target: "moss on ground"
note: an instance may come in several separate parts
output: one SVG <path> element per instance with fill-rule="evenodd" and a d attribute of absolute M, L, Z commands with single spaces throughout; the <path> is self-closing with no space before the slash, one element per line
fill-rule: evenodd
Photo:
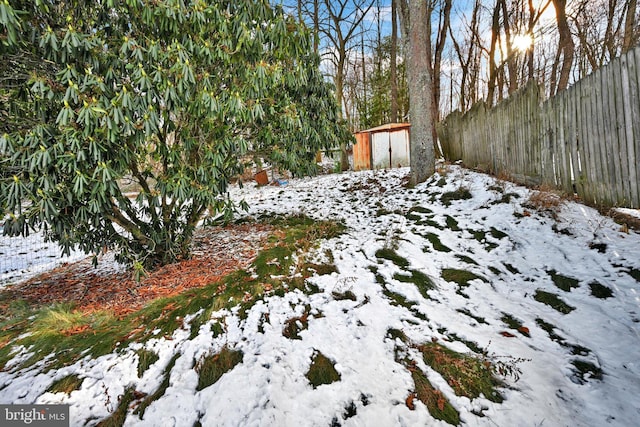
<path fill-rule="evenodd" d="M 582 384 L 591 379 L 602 380 L 603 378 L 603 373 L 602 369 L 598 367 L 594 364 L 590 362 L 578 359 L 576 359 L 571 362 L 575 369 L 576 374 Z"/>
<path fill-rule="evenodd" d="M 525 327 L 520 320 L 515 318 L 511 315 L 506 313 L 502 313 L 501 321 L 506 324 L 507 324 L 509 328 L 517 331 L 521 334 L 527 337 L 530 337 L 529 329 Z"/>
<path fill-rule="evenodd" d="M 452 251 L 451 250 L 451 249 L 445 245 L 441 243 L 441 242 L 438 235 L 433 233 L 427 233 L 423 236 L 433 245 L 434 250 L 447 253 Z"/>
<path fill-rule="evenodd" d="M 488 280 L 467 270 L 455 269 L 449 269 L 443 269 L 441 273 L 441 277 L 445 280 L 450 282 L 454 282 L 463 287 L 468 287 L 471 280 L 479 279 L 485 282 Z"/>
<path fill-rule="evenodd" d="M 341 376 L 335 368 L 335 363 L 320 352 L 316 350 L 313 355 L 309 369 L 306 376 L 314 389 L 323 384 L 330 384 L 341 380 Z"/>
<path fill-rule="evenodd" d="M 571 291 L 571 289 L 579 287 L 579 280 L 574 278 L 563 275 L 554 270 L 546 271 L 550 277 L 555 285 L 560 289 L 567 292 Z"/>
<path fill-rule="evenodd" d="M 591 295 L 597 298 L 604 299 L 612 297 L 613 293 L 612 289 L 604 285 L 603 285 L 596 281 L 594 281 L 588 284 L 591 290 Z"/>
<path fill-rule="evenodd" d="M 214 384 L 226 373 L 232 369 L 243 360 L 243 354 L 241 351 L 231 349 L 226 346 L 218 353 L 205 357 L 196 363 L 196 371 L 198 374 L 198 382 L 196 390 L 200 391 Z"/>
<path fill-rule="evenodd" d="M 457 200 L 464 200 L 471 199 L 472 195 L 468 188 L 464 187 L 461 187 L 454 191 L 443 193 L 440 198 L 441 203 L 446 206 L 450 206 L 451 202 Z"/>
<path fill-rule="evenodd" d="M 576 308 L 571 306 L 566 303 L 555 294 L 548 292 L 540 290 L 536 290 L 534 297 L 535 300 L 549 306 L 563 314 L 568 314 Z"/>
<path fill-rule="evenodd" d="M 419 291 L 422 296 L 426 299 L 430 299 L 430 298 L 427 292 L 435 288 L 435 285 L 431 279 L 424 273 L 420 271 L 416 270 L 410 270 L 411 275 L 406 275 L 398 273 L 394 275 L 394 279 L 402 282 L 415 284 Z"/>
<path fill-rule="evenodd" d="M 405 258 L 399 255 L 398 255 L 396 251 L 390 248 L 383 248 L 376 251 L 375 256 L 380 259 L 385 259 L 390 261 L 399 267 L 404 268 L 409 267 L 409 261 Z"/>

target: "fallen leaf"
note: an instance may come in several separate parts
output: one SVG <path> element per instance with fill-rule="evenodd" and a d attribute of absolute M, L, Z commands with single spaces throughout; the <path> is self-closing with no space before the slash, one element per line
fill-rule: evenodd
<path fill-rule="evenodd" d="M 416 393 L 410 393 L 405 402 L 407 407 L 411 410 L 415 410 L 415 406 L 414 401 L 416 397 Z"/>

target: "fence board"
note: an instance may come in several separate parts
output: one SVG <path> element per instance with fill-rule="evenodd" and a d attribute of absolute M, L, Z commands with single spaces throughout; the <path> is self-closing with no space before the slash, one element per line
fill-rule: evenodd
<path fill-rule="evenodd" d="M 635 160 L 637 167 L 640 167 L 640 79 L 640 49 L 635 49 L 630 52 L 629 61 L 629 75 L 631 106 L 631 113 L 633 125 L 634 141 L 634 152 L 633 157 Z M 632 183 L 635 198 L 630 201 L 632 208 L 640 208 L 640 171 L 637 170 L 637 177 L 636 181 Z"/>
<path fill-rule="evenodd" d="M 630 180 L 629 166 L 626 158 L 628 154 L 626 139 L 626 127 L 624 121 L 624 103 L 622 89 L 622 81 L 621 62 L 619 58 L 612 60 L 613 76 L 613 86 L 612 91 L 615 95 L 615 105 L 616 113 L 615 120 L 618 137 L 616 142 L 619 152 L 619 156 L 615 159 L 619 162 L 619 166 L 621 173 L 621 186 L 623 203 L 629 200 L 630 194 L 628 181 Z"/>
<path fill-rule="evenodd" d="M 607 91 L 607 87 L 603 86 L 603 80 L 604 72 L 593 76 L 594 98 L 594 120 L 596 132 L 594 136 L 596 148 L 596 166 L 600 172 L 600 184 L 598 188 L 599 196 L 604 205 L 612 205 L 614 198 L 608 189 L 615 185 L 615 183 L 609 170 L 608 153 L 606 139 L 604 105 L 604 95 Z"/>
<path fill-rule="evenodd" d="M 621 86 L 624 116 L 624 122 L 627 154 L 625 159 L 628 166 L 629 176 L 628 185 L 629 201 L 634 200 L 639 177 L 638 172 L 637 161 L 634 144 L 633 120 L 632 116 L 631 95 L 631 90 L 629 70 L 629 56 L 625 55 L 620 58 L 621 70 Z"/>

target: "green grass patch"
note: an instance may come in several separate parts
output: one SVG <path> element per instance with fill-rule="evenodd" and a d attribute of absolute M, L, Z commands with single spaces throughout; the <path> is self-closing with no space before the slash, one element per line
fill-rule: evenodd
<path fill-rule="evenodd" d="M 382 286 L 385 286 L 386 284 L 385 278 L 380 274 L 378 269 L 377 266 L 372 265 L 368 267 L 370 271 L 374 274 L 375 282 Z"/>
<path fill-rule="evenodd" d="M 417 347 L 422 352 L 424 361 L 444 378 L 458 396 L 465 396 L 471 399 L 477 398 L 481 395 L 494 402 L 500 403 L 504 400 L 496 388 L 503 384 L 493 375 L 491 363 L 485 359 L 469 355 L 458 353 L 437 343 L 429 343 Z"/>
<path fill-rule="evenodd" d="M 385 259 L 390 261 L 399 267 L 404 268 L 409 267 L 409 261 L 405 258 L 399 255 L 398 255 L 396 251 L 390 248 L 383 248 L 376 251 L 375 256 L 379 259 Z"/>
<path fill-rule="evenodd" d="M 443 269 L 441 273 L 441 277 L 445 280 L 450 282 L 454 282 L 463 287 L 469 286 L 469 282 L 475 279 L 479 279 L 487 283 L 487 280 L 481 276 L 475 274 L 471 272 L 466 270 L 454 269 Z"/>
<path fill-rule="evenodd" d="M 471 199 L 472 195 L 468 188 L 462 187 L 454 191 L 443 193 L 440 198 L 441 203 L 446 206 L 450 205 L 452 201 L 459 200 L 464 200 Z"/>
<path fill-rule="evenodd" d="M 488 324 L 485 319 L 485 318 L 478 316 L 474 315 L 471 311 L 465 308 L 461 309 L 457 309 L 456 311 L 469 317 L 477 321 L 478 323 L 483 324 Z"/>
<path fill-rule="evenodd" d="M 446 215 L 446 224 L 448 228 L 452 231 L 456 232 L 461 231 L 460 227 L 458 226 L 458 222 L 452 217 L 448 215 Z"/>
<path fill-rule="evenodd" d="M 505 203 L 510 203 L 512 198 L 520 198 L 520 195 L 516 193 L 504 193 L 500 199 L 494 200 L 494 201 L 490 203 L 493 205 Z"/>
<path fill-rule="evenodd" d="M 147 408 L 150 405 L 155 401 L 161 398 L 165 393 L 170 383 L 170 379 L 171 371 L 175 365 L 176 360 L 180 357 L 181 353 L 177 353 L 171 358 L 164 371 L 163 375 L 163 379 L 159 387 L 151 394 L 145 397 L 144 399 L 137 407 L 133 413 L 139 415 L 139 418 L 142 419 Z"/>
<path fill-rule="evenodd" d="M 313 387 L 314 389 L 323 384 L 330 384 L 341 380 L 341 376 L 335 368 L 335 363 L 320 352 L 316 350 L 313 355 L 309 370 L 306 375 L 307 378 Z"/>
<path fill-rule="evenodd" d="M 196 371 L 199 376 L 196 390 L 199 391 L 212 385 L 218 381 L 224 374 L 232 369 L 243 360 L 243 353 L 238 350 L 232 350 L 225 346 L 219 353 L 212 355 L 206 356 L 196 363 Z"/>
<path fill-rule="evenodd" d="M 583 384 L 590 379 L 603 380 L 603 370 L 592 363 L 587 361 L 576 359 L 571 362 L 576 370 L 576 374 Z"/>
<path fill-rule="evenodd" d="M 547 332 L 551 340 L 555 341 L 562 346 L 570 349 L 572 354 L 575 355 L 586 356 L 590 354 L 591 350 L 585 347 L 580 345 L 567 343 L 563 337 L 555 333 L 555 326 L 537 317 L 536 322 L 541 328 Z"/>
<path fill-rule="evenodd" d="M 404 216 L 409 220 L 418 223 L 422 221 L 423 219 L 424 218 L 420 215 L 415 214 L 411 213 L 408 213 Z"/>
<path fill-rule="evenodd" d="M 136 351 L 138 358 L 138 362 L 137 373 L 139 378 L 141 378 L 151 365 L 152 365 L 159 360 L 159 356 L 153 351 L 142 348 Z"/>
<path fill-rule="evenodd" d="M 18 368 L 27 368 L 49 355 L 56 355 L 51 358 L 48 367 L 53 368 L 69 365 L 81 357 L 81 352 L 89 350 L 89 354 L 97 356 L 110 352 L 115 346 L 116 341 L 122 337 L 118 332 L 118 328 L 121 322 L 116 318 L 106 311 L 98 311 L 90 313 L 81 313 L 68 304 L 57 304 L 52 306 L 38 309 L 24 310 L 0 323 L 0 341 L 3 345 L 0 349 L 0 367 L 4 367 L 13 356 L 13 345 L 22 345 L 27 348 L 32 355 L 24 361 L 19 364 Z"/>
<path fill-rule="evenodd" d="M 547 332 L 547 333 L 552 340 L 559 343 L 563 343 L 564 342 L 564 338 L 555 333 L 555 326 L 551 324 L 540 318 L 536 318 L 536 322 L 540 328 Z"/>
<path fill-rule="evenodd" d="M 508 263 L 504 263 L 503 261 L 503 264 L 508 271 L 513 274 L 519 274 L 520 272 L 519 270 L 512 265 Z"/>
<path fill-rule="evenodd" d="M 457 334 L 453 333 L 448 333 L 445 328 L 443 334 L 447 335 L 446 336 L 448 341 L 455 341 L 460 342 L 464 344 L 472 351 L 477 354 L 481 354 L 483 353 L 483 349 L 478 346 L 475 342 L 464 339 L 458 336 Z"/>
<path fill-rule="evenodd" d="M 415 394 L 418 399 L 425 404 L 430 414 L 435 418 L 456 426 L 460 424 L 460 417 L 458 412 L 450 403 L 441 391 L 433 387 L 425 374 L 416 367 L 410 369 L 412 378 L 414 382 Z"/>
<path fill-rule="evenodd" d="M 423 214 L 429 214 L 434 212 L 430 209 L 420 206 L 414 206 L 408 210 L 409 213 L 416 212 Z"/>
<path fill-rule="evenodd" d="M 571 291 L 572 288 L 577 288 L 579 285 L 579 280 L 571 277 L 565 276 L 556 272 L 555 270 L 546 271 L 550 277 L 555 285 L 560 289 L 567 292 Z"/>
<path fill-rule="evenodd" d="M 490 232 L 491 236 L 497 239 L 502 239 L 509 236 L 509 235 L 499 230 L 494 227 L 491 227 Z"/>
<path fill-rule="evenodd" d="M 415 304 L 413 301 L 409 301 L 406 297 L 396 292 L 390 290 L 385 286 L 383 289 L 383 293 L 387 298 L 391 300 L 391 304 L 397 306 L 401 306 L 411 310 Z"/>
<path fill-rule="evenodd" d="M 435 250 L 446 253 L 451 252 L 451 249 L 445 245 L 441 243 L 441 242 L 438 235 L 433 233 L 426 233 L 424 236 L 432 245 Z"/>
<path fill-rule="evenodd" d="M 603 285 L 596 281 L 594 281 L 588 284 L 591 290 L 591 295 L 597 298 L 604 299 L 609 298 L 613 296 L 613 291 L 607 286 Z"/>
<path fill-rule="evenodd" d="M 427 291 L 435 288 L 435 285 L 431 279 L 425 274 L 420 271 L 416 270 L 410 270 L 411 275 L 406 275 L 397 273 L 392 277 L 400 282 L 411 283 L 415 284 L 418 289 L 420 293 L 424 298 L 428 299 L 430 298 Z"/>
<path fill-rule="evenodd" d="M 70 395 L 72 391 L 79 390 L 84 380 L 84 379 L 75 374 L 72 374 L 55 381 L 47 388 L 46 392 L 57 393 L 64 393 Z"/>
<path fill-rule="evenodd" d="M 118 406 L 114 412 L 108 417 L 104 419 L 97 424 L 97 427 L 120 427 L 124 424 L 129 409 L 129 405 L 136 400 L 136 393 L 134 387 L 128 387 L 123 394 L 119 396 Z"/>
<path fill-rule="evenodd" d="M 456 254 L 455 257 L 468 264 L 475 265 L 479 265 L 477 262 L 470 257 L 465 255 L 460 254 Z"/>
<path fill-rule="evenodd" d="M 401 330 L 394 328 L 390 328 L 387 330 L 386 337 L 387 337 L 393 340 L 398 339 L 405 343 L 408 343 L 408 338 L 405 333 Z"/>
<path fill-rule="evenodd" d="M 640 269 L 632 268 L 630 268 L 630 269 L 625 272 L 637 281 L 640 282 Z"/>
<path fill-rule="evenodd" d="M 171 336 L 176 329 L 183 326 L 185 317 L 201 311 L 191 322 L 191 335 L 195 337 L 202 325 L 208 321 L 214 311 L 241 306 L 240 316 L 267 292 L 284 292 L 298 287 L 304 290 L 307 286 L 304 277 L 291 279 L 300 269 L 295 253 L 309 251 L 319 239 L 335 237 L 345 231 L 344 225 L 334 221 L 316 221 L 304 216 L 270 218 L 271 222 L 276 229 L 268 239 L 270 243 L 260 253 L 248 271 L 238 271 L 230 274 L 220 281 L 198 289 L 190 289 L 178 295 L 154 300 L 141 309 L 120 319 L 106 311 L 87 313 L 80 312 L 70 305 L 60 304 L 49 307 L 31 307 L 20 301 L 5 304 L 10 308 L 0 315 L 0 369 L 16 355 L 12 352 L 16 346 L 24 346 L 33 354 L 14 369 L 26 368 L 50 355 L 47 365 L 48 370 L 71 364 L 85 356 L 97 357 L 125 347 L 131 342 L 144 342 L 152 337 Z M 0 304 L 11 296 L 0 291 Z M 307 265 L 325 272 L 334 269 Z M 276 277 L 284 275 L 288 278 L 283 279 Z M 285 290 L 284 281 L 288 286 Z"/>
<path fill-rule="evenodd" d="M 322 264 L 308 263 L 304 263 L 301 267 L 303 274 L 306 273 L 310 276 L 314 274 L 319 276 L 326 275 L 333 273 L 339 273 L 339 272 L 335 264 Z"/>
<path fill-rule="evenodd" d="M 506 324 L 509 328 L 517 331 L 521 334 L 527 337 L 530 337 L 530 334 L 528 328 L 524 327 L 522 322 L 518 319 L 515 318 L 511 315 L 507 313 L 502 313 L 501 321 Z"/>
<path fill-rule="evenodd" d="M 547 305 L 560 312 L 560 313 L 567 314 L 574 310 L 576 308 L 567 304 L 562 300 L 555 294 L 548 292 L 540 290 L 536 290 L 534 295 L 534 299 L 539 302 Z"/>

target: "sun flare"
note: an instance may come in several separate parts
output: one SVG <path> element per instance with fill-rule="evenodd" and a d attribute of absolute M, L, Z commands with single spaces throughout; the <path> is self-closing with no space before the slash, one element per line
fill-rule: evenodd
<path fill-rule="evenodd" d="M 529 34 L 519 34 L 515 35 L 512 41 L 512 47 L 516 50 L 524 52 L 530 48 L 533 44 L 533 37 Z"/>

